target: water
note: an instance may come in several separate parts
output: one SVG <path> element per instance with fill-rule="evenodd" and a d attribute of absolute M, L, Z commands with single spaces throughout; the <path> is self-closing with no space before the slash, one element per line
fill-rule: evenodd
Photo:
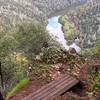
<path fill-rule="evenodd" d="M 61 16 L 55 16 L 57 17 L 53 17 L 49 19 L 48 20 L 47 30 L 49 31 L 50 35 L 52 35 L 54 38 L 55 36 L 55 38 L 62 46 L 63 47 L 67 50 L 69 50 L 69 47 L 66 43 L 66 41 L 64 37 L 64 34 L 61 29 L 62 25 L 58 22 L 58 18 Z"/>
<path fill-rule="evenodd" d="M 60 16 L 55 16 L 57 17 L 53 17 L 49 19 L 48 20 L 47 30 L 49 31 L 50 35 L 52 35 L 54 38 L 55 36 L 55 38 L 61 45 L 63 47 L 67 50 L 69 50 L 69 48 L 74 48 L 78 54 L 79 53 L 81 52 L 81 48 L 74 43 L 70 44 L 72 45 L 67 45 L 66 41 L 64 37 L 64 34 L 61 29 L 62 25 L 58 22 L 58 20 Z"/>

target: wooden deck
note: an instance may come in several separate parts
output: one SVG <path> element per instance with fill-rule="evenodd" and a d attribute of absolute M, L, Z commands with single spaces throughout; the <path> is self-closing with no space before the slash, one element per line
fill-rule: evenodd
<path fill-rule="evenodd" d="M 79 82 L 80 81 L 75 78 L 69 75 L 62 75 L 61 77 L 44 86 L 38 90 L 34 93 L 33 93 L 28 96 L 22 99 L 25 100 L 52 100 L 56 97 L 60 95 L 68 90 Z"/>

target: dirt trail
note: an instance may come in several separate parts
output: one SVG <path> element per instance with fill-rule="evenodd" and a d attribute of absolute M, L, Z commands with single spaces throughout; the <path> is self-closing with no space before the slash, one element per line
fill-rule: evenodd
<path fill-rule="evenodd" d="M 25 97 L 34 92 L 44 85 L 48 83 L 49 82 L 40 78 L 36 75 L 35 76 L 34 74 L 30 76 L 30 80 L 28 84 L 29 85 L 27 85 L 16 93 L 16 95 L 8 99 L 11 100 L 21 100 Z M 78 96 L 77 95 L 70 92 L 71 93 L 66 93 L 63 95 L 58 97 L 56 100 L 100 100 L 99 96 L 100 98 L 99 94 L 100 96 L 100 91 L 97 93 L 99 93 L 98 96 L 99 99 L 92 99 L 94 98 L 90 99 L 86 97 L 82 97 L 82 98 Z M 53 71 L 51 68 L 50 73 L 50 74 L 54 76 L 51 76 L 56 78 L 59 77 L 60 74 L 58 72 L 59 66 L 62 66 L 62 63 L 61 65 L 59 64 L 54 66 L 53 67 Z M 96 61 L 94 60 L 95 65 L 96 64 L 100 64 L 100 58 L 96 59 Z M 65 66 L 66 68 L 66 65 Z M 82 74 L 83 76 L 83 73 Z"/>
<path fill-rule="evenodd" d="M 25 87 L 18 91 L 17 92 L 15 96 L 9 98 L 9 100 L 21 100 L 25 97 L 34 92 L 40 88 L 44 85 L 48 83 L 46 80 L 41 79 L 38 77 L 36 76 L 38 75 L 31 75 L 30 81 L 29 82 Z"/>

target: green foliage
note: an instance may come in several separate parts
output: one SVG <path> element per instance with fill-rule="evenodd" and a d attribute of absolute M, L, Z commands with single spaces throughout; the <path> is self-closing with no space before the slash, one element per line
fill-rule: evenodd
<path fill-rule="evenodd" d="M 16 37 L 20 44 L 19 43 L 19 48 L 23 51 L 27 53 L 32 53 L 37 54 L 41 52 L 41 48 L 43 47 L 43 43 L 46 42 L 48 42 L 49 36 L 49 35 L 46 31 L 45 27 L 40 24 L 36 23 L 32 23 L 24 22 L 20 24 L 19 23 L 16 33 Z"/>
<path fill-rule="evenodd" d="M 100 44 L 97 44 L 95 50 L 96 48 L 96 55 L 99 56 L 100 56 Z"/>
<path fill-rule="evenodd" d="M 7 56 L 2 57 L 1 62 L 2 73 L 3 77 L 3 81 L 5 88 L 5 92 L 6 92 L 13 87 L 16 83 L 17 82 L 21 80 L 22 78 L 26 76 L 26 70 L 28 65 L 28 61 L 27 61 L 26 57 L 25 57 L 20 54 L 21 55 L 17 54 L 16 55 L 14 54 L 10 54 Z"/>
<path fill-rule="evenodd" d="M 28 61 L 27 56 L 26 58 L 23 54 L 19 53 L 15 53 L 17 54 L 11 55 L 13 62 L 15 61 L 13 60 L 15 56 L 16 65 L 15 68 L 16 73 L 19 73 L 24 70 L 27 69 L 28 63 Z"/>
<path fill-rule="evenodd" d="M 60 49 L 61 48 L 59 48 L 55 46 L 51 46 L 53 47 L 45 48 L 43 51 L 43 57 L 42 58 L 43 62 L 49 63 L 52 64 L 58 63 L 61 58 L 60 58 L 62 54 L 62 53 Z"/>
<path fill-rule="evenodd" d="M 40 53 L 44 43 L 46 43 L 48 44 L 49 39 L 49 35 L 46 31 L 45 26 L 42 25 L 38 23 L 24 22 L 19 24 L 14 28 L 11 29 L 14 31 L 10 31 L 5 28 L 6 27 L 1 26 L 0 29 L 0 59 L 2 72 L 3 78 L 3 83 L 5 88 L 5 92 L 6 92 L 12 88 L 16 83 L 17 82 L 21 80 L 22 78 L 26 76 L 26 73 L 29 61 L 28 63 L 29 58 L 28 60 L 26 57 L 32 58 L 32 56 L 37 54 Z"/>
<path fill-rule="evenodd" d="M 18 42 L 15 37 L 15 33 L 11 32 L 8 31 L 7 33 L 7 30 L 4 28 L 0 30 L 0 56 L 1 56 L 3 55 L 1 54 L 6 55 L 10 52 L 11 52 L 17 48 Z"/>
<path fill-rule="evenodd" d="M 87 58 L 88 58 L 92 57 L 96 55 L 96 51 L 95 47 L 93 48 L 86 48 L 82 50 L 82 55 Z"/>
<path fill-rule="evenodd" d="M 95 78 L 92 82 L 91 87 L 91 91 L 94 93 L 98 90 L 100 89 L 100 72 L 99 70 L 96 74 L 96 77 Z M 91 81 L 90 80 L 90 82 L 91 82 Z M 94 82 L 93 83 L 93 81 L 94 81 Z"/>
<path fill-rule="evenodd" d="M 28 78 L 25 78 L 23 79 L 18 83 L 16 85 L 11 91 L 7 93 L 7 98 L 11 97 L 11 96 L 15 95 L 16 92 L 28 84 L 29 81 Z"/>
<path fill-rule="evenodd" d="M 69 14 L 65 15 L 60 17 L 59 21 L 62 25 L 62 29 L 65 34 L 65 37 L 67 37 L 66 40 L 70 45 L 73 42 L 77 42 L 75 41 L 74 41 L 77 36 L 79 43 L 77 44 L 83 48 L 87 48 L 94 47 L 96 42 L 97 38 L 100 40 L 99 28 L 100 22 L 99 18 L 100 10 L 100 5 L 93 6 L 87 5 L 90 7 L 86 7 L 84 8 L 88 10 L 86 10 L 82 12 L 83 11 L 79 11 L 74 13 L 69 12 Z"/>
<path fill-rule="evenodd" d="M 11 80 L 13 80 L 14 72 L 15 72 L 14 69 L 14 65 L 13 67 L 14 63 L 15 62 L 12 62 L 9 56 L 5 56 L 7 57 L 2 57 L 1 62 L 1 66 L 2 72 L 3 80 L 0 81 L 3 81 L 3 84 L 6 88 L 6 85 L 10 85 Z"/>
<path fill-rule="evenodd" d="M 73 38 L 74 36 L 79 34 L 79 32 L 77 30 L 75 25 L 73 21 L 70 20 L 69 16 L 65 15 L 63 17 L 62 15 L 59 19 L 59 24 L 60 22 L 63 26 L 62 27 L 62 31 L 66 34 L 64 34 L 67 42 L 70 44 L 73 43 Z"/>
<path fill-rule="evenodd" d="M 2 80 L 5 87 L 9 84 L 8 81 L 11 82 L 11 80 L 14 75 L 14 67 L 15 63 L 14 65 L 15 62 L 12 61 L 10 56 L 11 52 L 12 54 L 13 52 L 17 47 L 18 42 L 17 41 L 15 38 L 15 33 L 7 31 L 5 27 L 4 26 L 0 26 L 0 59 L 1 67 L 0 65 L 1 69 L 3 80 Z"/>
<path fill-rule="evenodd" d="M 83 47 L 88 48 L 89 47 L 93 47 L 95 45 L 98 35 L 99 37 L 98 31 L 99 33 L 99 26 L 100 22 L 98 14 L 99 16 L 100 12 L 100 6 L 98 5 L 94 6 L 88 8 L 90 9 L 88 9 L 84 12 L 82 13 L 78 12 L 77 15 L 78 21 L 79 19 L 80 30 L 83 35 L 83 41 L 84 39 L 83 46 Z M 100 37 L 99 38 L 100 40 Z"/>
<path fill-rule="evenodd" d="M 91 58 L 89 57 L 93 58 L 92 57 L 100 56 L 100 44 L 96 44 L 96 46 L 92 48 L 86 48 L 82 50 L 82 54 L 84 57 Z"/>
<path fill-rule="evenodd" d="M 16 84 L 17 83 L 25 77 L 26 77 L 30 63 L 33 63 L 33 72 L 39 75 L 43 78 L 48 78 L 47 70 L 48 66 L 43 64 L 38 63 L 38 61 L 34 60 L 36 56 L 42 52 L 43 48 L 45 48 L 45 49 L 50 46 L 54 46 L 54 45 L 59 47 L 56 41 L 50 37 L 46 30 L 46 27 L 38 23 L 24 22 L 19 24 L 13 29 L 12 27 L 12 30 L 14 31 L 9 31 L 4 27 L 0 27 L 1 28 L 0 33 L 0 59 L 2 72 L 4 89 L 5 94 L 13 88 Z M 10 94 L 13 94 L 19 86 L 15 87 Z M 0 87 L 1 89 L 1 85 Z"/>
<path fill-rule="evenodd" d="M 49 64 L 42 63 L 38 62 L 40 63 L 36 63 L 36 62 L 32 64 L 32 72 L 38 76 L 39 78 L 44 79 L 47 81 L 50 81 L 50 76 L 49 78 L 48 70 L 50 66 Z"/>
<path fill-rule="evenodd" d="M 67 15 L 63 16 L 59 18 L 59 22 L 64 26 L 64 30 L 65 34 L 68 34 L 68 36 L 73 36 L 71 35 L 75 34 L 76 31 L 74 23 L 71 22 Z"/>
<path fill-rule="evenodd" d="M 95 67 L 93 66 L 89 66 L 88 73 L 89 74 L 88 77 L 88 84 L 90 85 L 90 89 L 88 93 L 89 94 L 93 94 L 98 90 L 100 89 L 100 70 L 95 70 Z"/>

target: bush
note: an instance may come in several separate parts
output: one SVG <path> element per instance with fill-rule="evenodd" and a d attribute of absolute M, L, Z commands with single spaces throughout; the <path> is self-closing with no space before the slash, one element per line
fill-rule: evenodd
<path fill-rule="evenodd" d="M 43 57 L 42 58 L 43 62 L 49 63 L 52 64 L 59 63 L 59 60 L 62 58 L 60 58 L 62 54 L 61 50 L 57 47 L 55 46 L 51 46 L 53 47 L 45 48 L 43 51 Z"/>
<path fill-rule="evenodd" d="M 100 56 L 100 44 L 97 44 L 96 47 L 96 55 L 99 56 Z"/>
<path fill-rule="evenodd" d="M 3 82 L 5 91 L 7 91 L 13 87 L 16 83 L 17 82 L 19 82 L 22 78 L 26 76 L 26 70 L 28 65 L 28 61 L 26 57 L 25 56 L 32 58 L 32 54 L 37 54 L 41 52 L 41 48 L 43 47 L 43 43 L 46 42 L 48 42 L 49 36 L 49 35 L 46 31 L 45 26 L 42 25 L 38 23 L 24 22 L 21 23 L 16 26 L 17 27 L 12 28 L 12 31 L 10 31 L 3 27 L 0 27 L 0 59 L 2 70 L 3 78 Z M 23 53 L 24 55 L 21 54 Z"/>
<path fill-rule="evenodd" d="M 89 80 L 90 89 L 88 93 L 88 94 L 92 94 L 93 95 L 96 91 L 100 89 L 100 71 L 95 72 L 92 68 L 91 73 L 89 73 L 89 77 L 88 80 L 89 78 L 88 82 Z M 94 72 L 96 73 L 93 73 Z"/>
<path fill-rule="evenodd" d="M 33 54 L 31 53 L 38 54 L 41 52 L 41 48 L 43 47 L 43 43 L 46 42 L 48 42 L 49 38 L 49 36 L 48 32 L 47 32 L 45 27 L 42 25 L 38 23 L 36 23 L 32 22 L 34 23 L 24 22 L 20 24 L 19 23 L 16 33 L 16 37 L 19 42 L 19 49 L 28 54 Z M 31 55 L 29 55 L 30 57 L 31 59 Z"/>
<path fill-rule="evenodd" d="M 16 83 L 17 82 L 19 82 L 22 78 L 26 76 L 26 70 L 28 65 L 28 61 L 27 61 L 26 57 L 23 56 L 23 55 L 16 53 L 18 54 L 9 54 L 8 56 L 2 57 L 1 62 L 2 73 L 3 79 L 3 83 L 5 92 L 6 92 L 12 88 Z"/>
<path fill-rule="evenodd" d="M 44 62 L 40 63 L 41 62 L 37 63 L 33 63 L 32 66 L 32 74 L 33 72 L 36 76 L 37 77 L 38 77 L 44 80 L 49 81 L 50 81 L 50 77 L 48 71 L 48 70 L 51 66 L 48 64 L 42 63 Z"/>
<path fill-rule="evenodd" d="M 74 55 L 65 50 L 60 48 L 61 47 L 56 46 L 52 46 L 47 48 L 46 47 L 43 51 L 43 55 L 42 58 L 43 62 L 50 64 L 62 63 L 66 63 L 67 61 L 67 63 L 76 58 L 78 57 L 76 56 L 77 54 Z"/>
<path fill-rule="evenodd" d="M 88 49 L 83 49 L 82 51 L 82 55 L 85 57 L 89 58 L 93 57 L 96 53 L 96 52 L 95 48 L 86 48 Z"/>

